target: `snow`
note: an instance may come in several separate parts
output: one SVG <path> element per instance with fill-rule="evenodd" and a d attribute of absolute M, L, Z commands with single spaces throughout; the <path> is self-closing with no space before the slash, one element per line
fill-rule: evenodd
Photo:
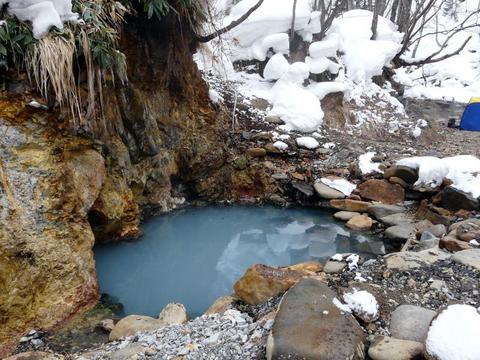
<path fill-rule="evenodd" d="M 358 263 L 360 259 L 359 255 L 355 254 L 350 254 L 346 259 L 346 260 L 348 264 L 349 270 L 354 270 L 358 268 Z"/>
<path fill-rule="evenodd" d="M 427 336 L 426 345 L 427 352 L 439 360 L 476 360 L 480 359 L 480 346 L 478 346 L 478 330 L 480 327 L 480 315 L 474 307 L 467 305 L 451 305 L 436 318 L 431 325 Z"/>
<path fill-rule="evenodd" d="M 331 180 L 327 178 L 323 178 L 322 177 L 321 182 L 329 187 L 337 190 L 341 192 L 346 196 L 350 196 L 352 192 L 356 189 L 357 186 L 344 179 L 337 179 Z"/>
<path fill-rule="evenodd" d="M 300 137 L 296 139 L 297 145 L 301 147 L 313 150 L 319 147 L 320 145 L 318 141 L 312 137 Z"/>
<path fill-rule="evenodd" d="M 373 16 L 372 12 L 364 10 L 353 10 L 345 13 L 341 16 L 333 21 L 332 25 L 327 33 L 329 41 L 338 41 L 338 49 L 345 54 L 342 59 L 347 69 L 347 76 L 356 83 L 360 83 L 369 82 L 374 75 L 381 75 L 383 67 L 388 65 L 398 52 L 402 38 L 402 34 L 398 32 L 397 26 L 390 21 L 379 16 L 377 40 L 370 40 L 372 35 L 371 26 Z"/>
<path fill-rule="evenodd" d="M 418 186 L 426 186 L 436 188 L 440 186 L 446 178 L 452 181 L 452 186 L 457 189 L 470 194 L 475 198 L 480 197 L 480 159 L 474 156 L 468 155 L 461 155 L 453 157 L 449 157 L 441 159 L 436 157 L 414 157 L 402 159 L 397 162 L 397 165 L 407 166 L 413 169 L 417 169 L 419 174 L 419 178 L 415 185 Z"/>
<path fill-rule="evenodd" d="M 375 172 L 382 173 L 382 172 L 379 167 L 380 165 L 381 164 L 372 162 L 373 157 L 375 156 L 375 152 L 369 152 L 365 154 L 364 154 L 359 157 L 359 167 L 362 174 L 365 175 L 370 174 Z"/>
<path fill-rule="evenodd" d="M 264 70 L 263 77 L 268 80 L 278 80 L 289 70 L 290 66 L 286 58 L 281 54 L 274 54 L 267 63 Z"/>
<path fill-rule="evenodd" d="M 209 89 L 209 98 L 214 104 L 218 104 L 222 102 L 223 102 L 224 99 L 222 97 L 217 91 L 213 89 Z"/>
<path fill-rule="evenodd" d="M 353 288 L 353 292 L 344 294 L 343 296 L 343 300 L 351 311 L 356 314 L 363 314 L 370 318 L 375 318 L 378 314 L 379 306 L 375 298 L 372 294 L 365 290 L 359 291 Z"/>
<path fill-rule="evenodd" d="M 309 47 L 309 55 L 313 58 L 336 57 L 337 53 L 338 45 L 338 41 L 334 37 L 334 39 L 319 41 L 311 43 Z"/>
<path fill-rule="evenodd" d="M 288 149 L 289 145 L 281 141 L 276 141 L 273 145 L 276 149 L 281 150 L 283 151 Z"/>
<path fill-rule="evenodd" d="M 293 0 L 282 0 L 282 3 L 279 7 L 278 0 L 265 0 L 261 6 L 249 16 L 247 20 L 228 33 L 227 36 L 235 40 L 241 48 L 249 47 L 258 40 L 270 35 L 286 32 L 290 29 L 293 5 Z M 311 16 L 310 4 L 309 0 L 297 0 L 295 30 L 303 30 L 308 26 Z M 224 25 L 227 25 L 240 17 L 256 4 L 258 0 L 242 0 L 235 5 L 231 10 L 229 15 L 224 20 Z"/>
<path fill-rule="evenodd" d="M 8 12 L 15 16 L 21 21 L 30 21 L 32 25 L 33 34 L 36 39 L 40 39 L 45 36 L 52 27 L 56 27 L 59 29 L 63 29 L 64 22 L 73 21 L 78 21 L 78 14 L 72 12 L 72 5 L 71 0 L 14 0 L 8 2 Z M 7 1 L 2 1 L 2 3 L 7 3 Z"/>
<path fill-rule="evenodd" d="M 330 259 L 330 260 L 340 262 L 343 260 L 343 255 L 341 254 L 337 254 L 333 255 Z"/>
<path fill-rule="evenodd" d="M 337 74 L 339 71 L 341 67 L 340 65 L 332 61 L 325 57 L 321 58 L 318 58 L 306 57 L 305 62 L 308 66 L 309 67 L 309 71 L 314 74 L 320 74 L 326 71 L 330 72 L 332 74 Z"/>
<path fill-rule="evenodd" d="M 321 100 L 326 96 L 329 94 L 334 93 L 343 92 L 347 91 L 347 87 L 344 83 L 336 82 L 317 82 L 319 83 L 314 83 L 310 84 L 307 88 L 310 92 L 314 94 Z"/>
<path fill-rule="evenodd" d="M 351 313 L 351 311 L 350 307 L 346 305 L 341 302 L 336 298 L 334 298 L 332 302 L 339 310 L 345 313 Z"/>

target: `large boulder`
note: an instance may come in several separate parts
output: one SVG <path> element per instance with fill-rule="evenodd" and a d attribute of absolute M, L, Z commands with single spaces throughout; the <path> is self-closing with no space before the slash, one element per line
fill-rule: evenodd
<path fill-rule="evenodd" d="M 442 207 L 452 211 L 465 210 L 476 210 L 480 209 L 480 203 L 479 199 L 475 198 L 470 194 L 457 189 L 451 186 L 449 186 L 442 191 L 441 196 L 441 201 Z"/>
<path fill-rule="evenodd" d="M 314 279 L 304 279 L 286 293 L 282 301 L 273 325 L 272 331 L 267 343 L 267 360 L 284 359 L 325 360 L 363 359 L 366 337 L 361 327 L 351 314 L 342 312 L 334 303 L 336 295 L 326 284 Z"/>
<path fill-rule="evenodd" d="M 391 240 L 397 242 L 405 242 L 411 238 L 415 236 L 416 230 L 415 226 L 413 224 L 405 223 L 404 224 L 392 226 L 386 229 L 385 234 L 386 237 Z"/>
<path fill-rule="evenodd" d="M 418 171 L 409 167 L 404 166 L 400 165 L 396 165 L 385 170 L 384 175 L 384 177 L 388 179 L 393 178 L 398 178 L 402 180 L 406 183 L 412 185 L 418 180 Z"/>
<path fill-rule="evenodd" d="M 338 190 L 332 188 L 326 185 L 320 181 L 319 181 L 314 184 L 314 188 L 318 196 L 324 199 L 329 199 L 327 200 L 336 199 L 340 199 L 345 198 L 345 194 Z"/>
<path fill-rule="evenodd" d="M 393 184 L 385 180 L 371 179 L 359 185 L 358 189 L 361 197 L 365 199 L 376 201 L 386 204 L 390 204 L 392 205 L 402 203 L 405 199 L 405 191 L 402 186 L 397 184 Z"/>
<path fill-rule="evenodd" d="M 241 279 L 236 282 L 234 286 L 235 296 L 241 300 L 249 304 L 259 304 L 286 291 L 304 277 L 315 275 L 312 271 L 300 269 L 296 270 L 291 268 L 276 268 L 258 264 L 250 267 L 242 277 Z"/>
<path fill-rule="evenodd" d="M 363 231 L 371 229 L 373 225 L 373 221 L 369 216 L 365 215 L 357 215 L 352 218 L 346 223 L 346 227 L 350 228 L 348 229 Z"/>

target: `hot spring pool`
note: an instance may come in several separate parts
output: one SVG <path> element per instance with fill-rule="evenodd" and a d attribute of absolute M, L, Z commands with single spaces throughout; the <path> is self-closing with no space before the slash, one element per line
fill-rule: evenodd
<path fill-rule="evenodd" d="M 124 306 L 122 315 L 135 314 L 157 316 L 162 308 L 170 302 L 179 302 L 185 305 L 191 318 L 200 315 L 219 297 L 232 293 L 233 285 L 250 265 L 258 263 L 276 266 L 285 266 L 310 260 L 325 260 L 337 252 L 368 252 L 372 248 L 378 247 L 379 243 L 361 234 L 348 231 L 342 224 L 335 221 L 330 213 L 317 209 L 300 208 L 284 209 L 269 207 L 229 207 L 212 206 L 199 208 L 192 208 L 148 220 L 144 225 L 144 235 L 139 241 L 100 245 L 94 249 L 101 292 L 109 295 Z"/>

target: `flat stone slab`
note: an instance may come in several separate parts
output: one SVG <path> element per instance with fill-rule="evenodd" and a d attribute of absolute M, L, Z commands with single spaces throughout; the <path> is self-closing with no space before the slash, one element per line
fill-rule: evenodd
<path fill-rule="evenodd" d="M 435 263 L 436 261 L 443 260 L 450 258 L 451 256 L 450 254 L 443 251 L 438 248 L 433 248 L 431 249 L 425 250 L 417 252 L 408 251 L 404 252 L 393 253 L 385 256 L 386 265 L 389 269 L 402 271 L 406 271 Z"/>
<path fill-rule="evenodd" d="M 293 359 L 314 360 L 327 360 L 363 359 L 366 337 L 361 327 L 351 314 L 341 312 L 333 303 L 336 295 L 326 284 L 314 279 L 303 279 L 286 293 L 280 305 L 267 345 L 267 360 Z"/>
<path fill-rule="evenodd" d="M 405 242 L 410 238 L 415 235 L 416 231 L 415 225 L 411 224 L 400 224 L 402 225 L 397 225 L 387 228 L 385 232 L 385 236 L 389 239 L 394 241 Z"/>
<path fill-rule="evenodd" d="M 394 226 L 404 224 L 411 224 L 413 221 L 411 217 L 404 213 L 396 213 L 398 214 L 393 214 L 385 216 L 380 219 L 381 222 L 388 226 Z"/>
<path fill-rule="evenodd" d="M 466 250 L 460 251 L 454 254 L 452 259 L 456 262 L 465 265 L 470 266 L 474 268 L 479 271 L 480 271 L 480 249 L 468 249 L 470 250 Z"/>
<path fill-rule="evenodd" d="M 368 213 L 372 216 L 377 219 L 380 219 L 386 216 L 394 214 L 403 213 L 407 211 L 404 207 L 395 205 L 377 204 L 373 204 L 375 205 L 370 205 L 368 208 Z"/>
<path fill-rule="evenodd" d="M 346 197 L 344 193 L 341 192 L 326 185 L 319 181 L 314 184 L 314 188 L 316 192 L 321 198 L 330 200 L 335 199 L 341 199 Z"/>
<path fill-rule="evenodd" d="M 401 305 L 393 311 L 391 316 L 390 331 L 392 337 L 403 340 L 415 341 L 422 343 L 426 340 L 431 322 L 436 315 L 435 311 L 412 305 Z"/>
<path fill-rule="evenodd" d="M 343 221 L 348 221 L 354 217 L 361 214 L 358 212 L 342 211 L 338 211 L 340 212 L 337 212 L 333 215 L 335 219 L 337 219 Z"/>

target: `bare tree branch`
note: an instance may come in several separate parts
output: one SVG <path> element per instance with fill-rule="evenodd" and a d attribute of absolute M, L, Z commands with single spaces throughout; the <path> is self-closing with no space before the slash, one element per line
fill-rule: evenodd
<path fill-rule="evenodd" d="M 223 28 L 216 31 L 208 35 L 201 35 L 195 34 L 195 39 L 199 42 L 205 43 L 210 41 L 230 31 L 241 24 L 255 11 L 263 4 L 264 0 L 259 0 L 255 5 L 239 18 Z"/>

